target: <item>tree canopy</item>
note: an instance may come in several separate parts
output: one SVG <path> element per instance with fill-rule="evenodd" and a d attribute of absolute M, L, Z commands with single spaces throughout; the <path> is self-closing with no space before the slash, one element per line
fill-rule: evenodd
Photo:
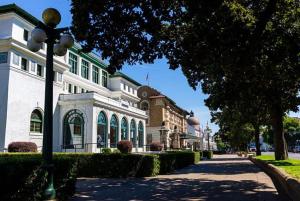
<path fill-rule="evenodd" d="M 291 110 L 296 111 L 299 104 L 298 92 L 300 85 L 299 43 L 300 33 L 300 1 L 284 0 L 210 0 L 169 0 L 165 1 L 153 0 L 134 1 L 90 0 L 72 0 L 72 7 L 71 11 L 73 15 L 72 31 L 76 38 L 82 46 L 84 51 L 98 50 L 103 58 L 108 60 L 111 73 L 121 68 L 124 63 L 134 64 L 138 62 L 151 63 L 163 57 L 167 59 L 171 69 L 181 68 L 189 83 L 194 88 L 201 84 L 203 92 L 209 95 L 205 104 L 215 111 L 221 110 L 229 103 L 242 103 L 247 106 L 249 97 L 254 97 L 263 102 L 270 117 L 274 131 L 275 151 L 275 159 L 286 159 L 287 155 L 283 134 L 282 118 L 285 112 Z M 254 106 L 249 101 L 249 107 Z"/>

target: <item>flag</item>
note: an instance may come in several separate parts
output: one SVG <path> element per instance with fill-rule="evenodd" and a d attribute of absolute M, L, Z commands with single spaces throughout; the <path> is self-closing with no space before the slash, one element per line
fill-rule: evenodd
<path fill-rule="evenodd" d="M 148 81 L 149 77 L 149 73 L 147 73 L 146 77 L 146 81 Z"/>

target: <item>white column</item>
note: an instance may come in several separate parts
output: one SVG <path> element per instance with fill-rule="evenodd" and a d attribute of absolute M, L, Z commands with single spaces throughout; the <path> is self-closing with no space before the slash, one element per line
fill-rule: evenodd
<path fill-rule="evenodd" d="M 89 75 L 88 79 L 91 81 L 92 81 L 92 70 L 93 66 L 90 62 L 89 65 L 88 71 Z"/>
<path fill-rule="evenodd" d="M 108 111 L 107 114 L 107 136 L 108 134 L 107 139 L 107 147 L 110 148 L 110 126 L 111 112 Z"/>
<path fill-rule="evenodd" d="M 118 120 L 118 137 L 117 144 L 120 140 L 121 142 L 121 123 L 122 117 L 119 113 L 117 116 Z"/>
<path fill-rule="evenodd" d="M 144 128 L 143 132 L 144 131 L 143 135 L 144 135 L 143 141 L 143 145 L 146 145 L 147 132 L 146 131 L 146 123 L 144 119 L 143 124 Z M 143 146 L 143 151 L 146 151 L 146 146 Z"/>

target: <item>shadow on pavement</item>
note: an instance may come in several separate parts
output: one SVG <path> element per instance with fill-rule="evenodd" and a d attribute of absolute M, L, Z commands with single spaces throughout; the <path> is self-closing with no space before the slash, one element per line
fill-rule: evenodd
<path fill-rule="evenodd" d="M 79 187 L 79 191 L 72 200 L 90 201 L 95 200 L 119 201 L 124 200 L 195 200 L 218 201 L 273 201 L 279 201 L 278 195 L 267 186 L 260 184 L 255 181 L 247 180 L 235 181 L 229 180 L 215 181 L 209 180 L 177 179 L 168 179 L 164 178 L 160 179 L 125 179 L 121 180 L 117 179 L 96 179 L 91 181 L 89 178 L 87 183 L 82 178 Z"/>

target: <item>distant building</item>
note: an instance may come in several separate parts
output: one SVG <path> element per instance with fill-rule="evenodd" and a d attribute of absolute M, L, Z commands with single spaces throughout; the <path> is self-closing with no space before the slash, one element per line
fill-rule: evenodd
<path fill-rule="evenodd" d="M 146 136 L 146 113 L 137 107 L 140 99 L 137 95 L 137 90 L 140 84 L 129 77 L 121 73 L 110 75 L 106 68 L 106 64 L 96 55 L 92 53 L 81 53 L 79 44 L 71 48 L 64 57 L 54 57 L 54 76 L 53 129 L 54 134 L 53 145 L 54 151 L 83 151 L 96 152 L 101 147 L 116 147 L 116 143 L 121 140 L 131 140 L 134 145 L 134 151 L 145 151 Z M 40 21 L 14 4 L 4 6 L 0 6 L 0 125 L 0 151 L 7 147 L 12 141 L 27 141 L 34 142 L 40 147 L 42 146 L 43 122 L 46 52 L 47 47 L 44 43 L 42 49 L 36 53 L 31 52 L 26 46 L 33 29 Z"/>
<path fill-rule="evenodd" d="M 200 131 L 197 126 L 193 123 L 199 124 L 199 121 L 194 117 L 187 121 L 190 114 L 184 109 L 180 107 L 171 99 L 157 90 L 148 86 L 142 86 L 138 88 L 138 96 L 140 99 L 139 108 L 145 111 L 149 118 L 146 120 L 147 134 L 147 138 L 146 143 L 149 144 L 153 142 L 159 142 L 163 144 L 169 148 L 188 148 L 189 144 L 191 149 L 193 145 L 193 139 L 199 141 L 199 135 L 198 137 Z"/>

